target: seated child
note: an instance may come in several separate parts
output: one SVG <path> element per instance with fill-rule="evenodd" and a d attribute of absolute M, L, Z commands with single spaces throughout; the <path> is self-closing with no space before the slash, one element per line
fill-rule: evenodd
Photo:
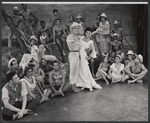
<path fill-rule="evenodd" d="M 107 85 L 108 83 L 109 85 L 109 83 L 106 77 L 108 76 L 107 71 L 108 73 L 108 69 L 110 65 L 108 62 L 109 60 L 108 61 L 108 56 L 105 56 L 103 61 L 104 62 L 100 63 L 98 70 L 96 74 L 96 79 L 95 80 L 101 79 L 101 78 L 105 80 Z"/>

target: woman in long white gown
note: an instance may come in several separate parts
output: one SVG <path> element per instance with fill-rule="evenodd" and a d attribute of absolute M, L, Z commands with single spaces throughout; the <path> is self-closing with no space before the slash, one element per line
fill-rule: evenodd
<path fill-rule="evenodd" d="M 78 87 L 82 87 L 82 89 L 87 88 L 91 91 L 93 91 L 93 88 L 99 89 L 103 89 L 102 88 L 99 84 L 97 84 L 93 78 L 88 64 L 89 64 L 87 59 L 88 59 L 87 53 L 86 50 L 91 48 L 92 51 L 90 56 L 95 57 L 96 57 L 95 49 L 90 47 L 93 46 L 94 46 L 93 41 L 89 39 L 89 41 L 85 41 L 84 38 L 86 37 L 82 37 L 80 40 L 80 66 L 78 79 L 76 85 Z M 91 36 L 91 32 L 90 30 L 86 30 L 85 33 L 87 33 L 86 36 L 89 37 Z"/>

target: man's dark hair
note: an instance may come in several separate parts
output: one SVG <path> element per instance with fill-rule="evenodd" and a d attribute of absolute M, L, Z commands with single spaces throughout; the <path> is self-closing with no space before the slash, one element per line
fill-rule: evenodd
<path fill-rule="evenodd" d="M 6 79 L 8 83 L 11 79 L 12 81 L 13 76 L 17 75 L 16 74 L 16 72 L 14 71 L 8 71 L 6 75 Z"/>
<path fill-rule="evenodd" d="M 24 5 L 28 5 L 24 3 L 20 4 L 23 6 Z"/>
<path fill-rule="evenodd" d="M 55 65 L 53 64 L 58 63 L 59 66 L 59 62 L 57 61 L 53 61 L 53 63 L 51 64 Z"/>
<path fill-rule="evenodd" d="M 71 17 L 74 18 L 74 17 L 75 16 L 71 15 L 68 17 L 71 18 Z"/>
<path fill-rule="evenodd" d="M 54 8 L 53 13 L 57 12 L 58 14 L 58 10 L 56 8 L 55 10 Z"/>
<path fill-rule="evenodd" d="M 91 31 L 93 30 L 89 27 L 87 27 L 84 32 L 84 36 L 87 31 L 93 32 Z"/>
<path fill-rule="evenodd" d="M 41 22 L 40 20 L 40 26 L 42 23 L 46 23 L 45 22 L 43 19 Z"/>
<path fill-rule="evenodd" d="M 58 19 L 61 23 L 61 19 L 59 18 L 58 18 L 54 20 L 56 21 L 54 22 L 57 22 Z"/>

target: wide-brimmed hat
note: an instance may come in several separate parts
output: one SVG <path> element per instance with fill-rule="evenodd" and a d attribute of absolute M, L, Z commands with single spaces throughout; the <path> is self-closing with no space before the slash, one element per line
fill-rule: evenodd
<path fill-rule="evenodd" d="M 126 55 L 134 55 L 133 51 L 131 50 L 129 50 Z"/>
<path fill-rule="evenodd" d="M 119 21 L 115 20 L 117 21 L 114 21 L 114 24 L 119 24 Z"/>
<path fill-rule="evenodd" d="M 117 36 L 119 39 L 119 35 L 116 33 L 115 32 L 112 36 L 112 37 Z"/>
<path fill-rule="evenodd" d="M 36 37 L 37 36 L 31 36 L 29 40 L 30 43 L 32 41 L 30 40 L 35 40 L 37 44 L 38 40 Z"/>
<path fill-rule="evenodd" d="M 106 17 L 107 18 L 106 14 L 104 13 L 103 13 L 99 16 L 102 17 Z"/>
<path fill-rule="evenodd" d="M 80 25 L 76 22 L 73 22 L 73 23 L 70 27 L 71 30 L 73 27 L 78 27 Z"/>
<path fill-rule="evenodd" d="M 76 18 L 82 18 L 82 15 L 80 14 L 78 14 Z"/>
<path fill-rule="evenodd" d="M 19 11 L 19 9 L 16 5 L 14 8 L 13 6 L 13 11 Z"/>
<path fill-rule="evenodd" d="M 17 61 L 17 59 L 15 58 L 11 58 L 8 63 L 8 68 L 11 69 L 11 64 L 13 61 Z"/>
<path fill-rule="evenodd" d="M 120 55 L 116 55 L 116 57 L 119 57 L 122 62 L 122 56 Z"/>
<path fill-rule="evenodd" d="M 142 64 L 143 60 L 143 56 L 140 54 L 138 55 L 137 56 L 137 57 L 140 61 Z"/>

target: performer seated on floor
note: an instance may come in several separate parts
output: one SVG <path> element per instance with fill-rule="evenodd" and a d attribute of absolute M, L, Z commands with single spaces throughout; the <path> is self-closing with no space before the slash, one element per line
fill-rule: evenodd
<path fill-rule="evenodd" d="M 114 33 L 112 37 L 113 39 L 111 43 L 110 41 L 110 56 L 111 58 L 117 55 L 121 55 L 123 59 L 124 57 L 123 51 L 122 42 L 118 40 L 119 36 L 117 33 Z"/>
<path fill-rule="evenodd" d="M 134 55 L 133 51 L 129 50 L 126 55 L 127 57 L 127 59 L 125 61 L 125 67 L 129 64 L 133 64 L 134 63 L 134 59 L 135 55 Z"/>
<path fill-rule="evenodd" d="M 138 54 L 134 60 L 134 63 L 132 64 L 128 64 L 125 69 L 125 71 L 128 75 L 128 80 L 129 78 L 128 83 L 132 83 L 136 82 L 141 83 L 144 81 L 142 80 L 144 76 L 145 76 L 148 71 L 145 67 L 142 62 L 143 62 L 143 58 L 142 55 L 139 54 L 139 56 Z"/>
<path fill-rule="evenodd" d="M 108 71 L 110 65 L 108 57 L 108 55 L 106 55 L 106 57 L 105 55 L 102 63 L 100 63 L 100 64 L 96 74 L 96 79 L 94 80 L 103 79 L 104 79 L 107 85 L 108 83 L 109 85 L 108 79 L 107 81 Z"/>
<path fill-rule="evenodd" d="M 49 96 L 51 92 L 50 87 L 48 88 L 44 88 L 42 87 L 40 82 L 38 80 L 37 82 L 34 75 L 33 77 L 33 71 L 32 67 L 27 66 L 26 68 L 25 66 L 24 78 L 20 80 L 25 83 L 27 88 L 28 94 L 28 98 L 31 99 L 37 98 L 41 101 L 39 102 L 42 103 L 45 101 L 49 100 Z"/>
<path fill-rule="evenodd" d="M 124 82 L 126 80 L 124 80 L 126 77 L 124 70 L 124 64 L 121 63 L 122 59 L 123 58 L 119 55 L 117 55 L 115 59 L 115 63 L 113 63 L 110 67 L 109 72 L 109 76 L 107 77 L 113 81 L 111 83 L 121 82 L 120 81 Z"/>
<path fill-rule="evenodd" d="M 8 64 L 8 67 L 10 71 L 12 71 L 16 72 L 16 73 L 20 79 L 21 78 L 23 77 L 23 71 L 22 67 L 18 65 L 17 60 L 16 58 L 11 58 Z"/>
<path fill-rule="evenodd" d="M 22 118 L 24 115 L 33 113 L 38 104 L 40 103 L 38 99 L 35 98 L 31 100 L 27 100 L 27 93 L 28 95 L 27 89 L 25 83 L 20 81 L 20 79 L 16 73 L 11 71 L 6 74 L 7 82 L 8 82 L 2 89 L 2 101 L 4 105 L 4 107 L 2 111 L 2 116 L 4 120 L 13 120 Z"/>
<path fill-rule="evenodd" d="M 56 60 L 53 64 L 54 70 L 51 71 L 49 75 L 50 80 L 49 78 L 49 80 L 50 86 L 52 90 L 52 92 L 51 97 L 58 96 L 56 95 L 60 95 L 64 96 L 64 92 L 65 92 L 69 89 L 71 89 L 71 84 L 68 82 L 66 82 L 66 71 L 61 69 L 61 68 L 58 62 Z"/>

